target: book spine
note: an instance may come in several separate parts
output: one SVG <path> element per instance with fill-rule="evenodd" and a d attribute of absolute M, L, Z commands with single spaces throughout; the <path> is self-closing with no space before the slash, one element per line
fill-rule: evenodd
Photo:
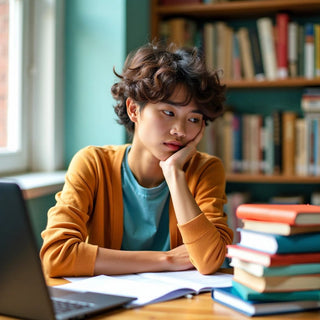
<path fill-rule="evenodd" d="M 254 71 L 255 78 L 258 80 L 263 80 L 265 79 L 265 75 L 263 65 L 261 51 L 257 29 L 253 28 L 254 29 L 250 29 L 249 36 L 251 46 Z"/>
<path fill-rule="evenodd" d="M 314 25 L 315 35 L 315 76 L 318 77 L 320 76 L 320 24 L 316 24 Z"/>
<path fill-rule="evenodd" d="M 242 164 L 243 172 L 249 172 L 250 164 L 250 115 L 246 114 L 245 113 L 242 117 L 242 129 L 243 127 L 242 134 L 242 139 L 243 143 L 242 152 L 243 159 Z"/>
<path fill-rule="evenodd" d="M 170 19 L 168 23 L 169 25 L 169 42 L 175 43 L 178 47 L 184 46 L 185 40 L 185 28 L 186 20 L 183 18 L 172 18 L 174 19 Z"/>
<path fill-rule="evenodd" d="M 257 25 L 262 54 L 262 60 L 267 80 L 275 80 L 277 77 L 277 66 L 275 48 L 273 28 L 272 22 L 271 18 L 266 17 L 257 19 Z"/>
<path fill-rule="evenodd" d="M 295 112 L 285 111 L 287 112 L 283 112 L 282 119 L 282 154 L 283 174 L 287 175 L 291 175 L 291 176 L 295 174 L 295 147 L 296 143 L 295 128 L 295 122 L 297 116 Z"/>
<path fill-rule="evenodd" d="M 289 22 L 288 29 L 288 55 L 289 73 L 290 77 L 297 77 L 298 75 L 298 24 L 295 22 Z"/>
<path fill-rule="evenodd" d="M 234 146 L 233 139 L 233 113 L 230 111 L 226 111 L 223 116 L 224 122 L 224 126 L 223 130 L 224 134 L 224 151 L 223 156 L 224 164 L 226 172 L 232 172 L 232 167 L 233 147 Z"/>
<path fill-rule="evenodd" d="M 314 120 L 313 124 L 314 128 L 314 175 L 317 176 L 319 175 L 320 171 L 320 158 L 319 151 L 320 153 L 319 146 L 320 146 L 319 139 L 320 132 L 319 131 L 319 117 L 316 117 Z"/>
<path fill-rule="evenodd" d="M 281 119 L 282 117 L 282 113 L 281 111 L 277 111 L 273 113 L 273 121 L 274 129 L 273 133 L 274 149 L 274 174 L 281 174 L 282 170 L 282 123 Z"/>
<path fill-rule="evenodd" d="M 169 29 L 169 42 L 175 43 L 177 47 L 192 47 L 195 45 L 195 41 L 197 30 L 195 22 L 192 20 L 184 18 L 173 18 L 168 21 Z"/>
<path fill-rule="evenodd" d="M 299 25 L 298 28 L 298 76 L 304 77 L 305 73 L 304 61 L 305 59 L 304 49 L 305 43 L 305 28 L 303 25 Z"/>
<path fill-rule="evenodd" d="M 307 78 L 314 78 L 314 58 L 315 60 L 314 53 L 314 27 L 312 23 L 307 23 L 305 29 L 305 33 L 304 54 L 304 76 Z"/>
<path fill-rule="evenodd" d="M 225 40 L 227 36 L 227 25 L 224 21 L 219 21 L 215 23 L 216 27 L 216 35 L 217 39 L 216 46 L 216 64 L 215 69 L 220 69 L 224 72 L 226 68 L 226 54 L 227 48 L 226 50 L 227 43 Z M 223 78 L 225 77 L 223 73 Z"/>
<path fill-rule="evenodd" d="M 307 163 L 308 175 L 314 175 L 314 150 L 314 142 L 315 136 L 313 120 L 314 120 L 312 116 L 307 115 L 306 117 L 307 127 L 307 142 L 308 140 L 307 149 Z"/>
<path fill-rule="evenodd" d="M 228 26 L 226 28 L 226 36 L 224 40 L 225 44 L 225 50 L 224 55 L 225 53 L 225 69 L 224 71 L 225 79 L 230 79 L 233 77 L 232 74 L 233 73 L 232 66 L 233 45 L 233 34 L 234 32 L 232 28 Z"/>
<path fill-rule="evenodd" d="M 237 114 L 234 114 L 232 121 L 233 133 L 233 152 L 232 167 L 232 171 L 235 172 L 241 172 L 242 170 L 242 140 L 241 136 L 242 134 L 241 129 L 242 131 L 241 122 L 241 115 Z"/>
<path fill-rule="evenodd" d="M 233 75 L 233 79 L 236 80 L 241 80 L 242 78 L 242 70 L 241 59 L 240 50 L 239 41 L 237 33 L 234 32 L 233 35 L 233 50 L 232 61 Z"/>
<path fill-rule="evenodd" d="M 215 45 L 215 27 L 214 23 L 209 22 L 204 24 L 203 32 L 204 34 L 204 49 L 206 64 L 208 69 L 214 69 L 215 65 L 214 53 Z"/>
<path fill-rule="evenodd" d="M 278 74 L 278 78 L 283 79 L 288 77 L 288 31 L 289 15 L 286 13 L 278 13 L 276 16 L 276 22 L 277 40 L 276 44 L 277 52 Z"/>
<path fill-rule="evenodd" d="M 272 116 L 266 116 L 265 121 L 265 169 L 265 173 L 270 175 L 274 173 L 274 144 L 273 133 L 274 129 Z"/>
<path fill-rule="evenodd" d="M 252 80 L 254 77 L 254 70 L 250 40 L 249 41 L 249 36 L 248 29 L 244 27 L 243 27 L 238 30 L 239 48 L 240 46 L 240 54 L 243 68 L 244 78 L 248 80 Z"/>
<path fill-rule="evenodd" d="M 295 164 L 295 174 L 299 176 L 305 176 L 308 174 L 307 155 L 307 147 L 308 141 L 306 132 L 307 128 L 306 122 L 305 118 L 299 118 L 298 120 L 297 118 L 295 125 L 296 129 L 296 143 Z"/>

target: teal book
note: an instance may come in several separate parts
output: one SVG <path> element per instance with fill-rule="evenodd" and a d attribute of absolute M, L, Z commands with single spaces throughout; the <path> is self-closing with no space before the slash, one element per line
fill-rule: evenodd
<path fill-rule="evenodd" d="M 269 292 L 261 293 L 250 288 L 233 280 L 232 281 L 232 285 L 234 289 L 239 295 L 242 299 L 246 300 L 267 301 L 294 301 L 309 300 L 313 300 L 320 301 L 320 290 L 295 291 L 289 292 Z"/>
<path fill-rule="evenodd" d="M 233 287 L 227 287 L 225 288 L 216 288 L 212 289 L 211 297 L 214 301 L 219 303 L 243 314 L 249 316 L 253 316 L 277 314 L 300 312 L 320 309 L 320 301 L 314 300 L 288 301 L 262 301 L 244 300 L 239 294 Z"/>
<path fill-rule="evenodd" d="M 299 234 L 288 236 L 259 232 L 248 230 L 243 229 L 239 228 L 240 235 L 241 241 L 240 239 L 239 245 L 252 249 L 257 250 L 271 254 L 302 253 L 311 252 L 320 252 L 320 232 L 304 234 Z"/>

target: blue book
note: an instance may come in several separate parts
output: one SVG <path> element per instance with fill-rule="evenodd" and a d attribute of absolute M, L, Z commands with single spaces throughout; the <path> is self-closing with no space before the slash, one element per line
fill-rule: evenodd
<path fill-rule="evenodd" d="M 320 290 L 295 291 L 289 292 L 272 292 L 262 293 L 254 290 L 236 281 L 232 280 L 232 285 L 235 290 L 240 297 L 245 300 L 268 301 L 287 301 L 310 300 L 315 300 L 320 301 Z"/>
<path fill-rule="evenodd" d="M 233 161 L 232 168 L 233 172 L 241 172 L 242 170 L 242 157 L 243 159 L 242 152 L 242 122 L 241 115 L 237 114 L 234 114 L 233 117 L 232 121 L 233 137 L 233 156 L 232 163 Z"/>
<path fill-rule="evenodd" d="M 293 301 L 258 301 L 246 300 L 242 299 L 238 292 L 232 287 L 228 287 L 226 288 L 214 288 L 211 295 L 213 300 L 223 305 L 231 308 L 239 312 L 248 316 L 253 316 L 275 314 L 287 313 L 300 312 L 320 309 L 320 301 L 315 300 Z"/>
<path fill-rule="evenodd" d="M 241 238 L 239 245 L 252 249 L 272 254 L 300 253 L 313 252 L 320 252 L 320 232 L 304 234 L 297 234 L 288 236 L 252 231 L 239 228 L 238 231 L 240 232 Z"/>

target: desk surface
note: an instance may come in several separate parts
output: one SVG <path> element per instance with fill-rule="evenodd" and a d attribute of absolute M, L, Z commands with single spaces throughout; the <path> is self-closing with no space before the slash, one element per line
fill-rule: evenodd
<path fill-rule="evenodd" d="M 202 293 L 190 299 L 184 298 L 174 300 L 160 303 L 153 304 L 138 308 L 129 310 L 115 310 L 90 319 L 99 320 L 129 320 L 165 320 L 172 319 L 177 320 L 181 319 L 196 320 L 228 320 L 232 319 L 237 320 L 245 320 L 252 319 L 249 317 L 245 316 L 231 309 L 214 302 L 211 298 L 210 293 Z M 320 320 L 320 310 L 319 311 L 287 314 L 251 318 L 256 320 L 282 320 L 286 319 L 295 320 Z M 66 280 L 60 279 L 48 279 L 48 285 L 57 285 L 66 283 Z M 8 317 L 0 316 L 0 320 L 6 320 L 13 319 Z"/>

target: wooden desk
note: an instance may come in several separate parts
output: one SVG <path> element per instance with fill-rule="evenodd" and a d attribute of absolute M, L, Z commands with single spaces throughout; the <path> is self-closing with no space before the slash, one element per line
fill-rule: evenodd
<path fill-rule="evenodd" d="M 174 300 L 160 303 L 153 304 L 142 307 L 129 310 L 116 310 L 93 318 L 93 319 L 120 320 L 178 320 L 182 319 L 195 320 L 228 320 L 232 319 L 237 320 L 247 320 L 251 318 L 243 315 L 231 309 L 213 301 L 211 297 L 211 293 L 203 293 L 193 297 L 192 299 L 184 298 Z M 319 311 L 298 313 L 287 314 L 252 318 L 254 320 L 283 320 L 287 319 L 294 320 L 320 320 L 320 309 Z M 65 283 L 66 281 L 62 279 L 48 279 L 48 285 L 57 285 Z M 221 272 L 232 273 L 231 269 L 221 269 Z"/>
<path fill-rule="evenodd" d="M 129 310 L 117 310 L 109 312 L 90 319 L 101 320 L 105 319 L 108 320 L 177 320 L 228 320 L 232 319 L 237 320 L 247 320 L 251 318 L 243 315 L 229 308 L 223 306 L 213 301 L 211 297 L 210 293 L 203 293 L 190 299 L 184 298 L 174 300 L 160 303 L 153 304 L 138 308 Z M 252 318 L 253 320 L 282 320 L 286 319 L 295 320 L 320 320 L 320 311 L 287 314 Z M 48 279 L 48 285 L 57 285 L 66 283 L 66 280 L 60 279 Z M 0 320 L 6 320 L 13 319 L 8 317 L 0 316 Z"/>

